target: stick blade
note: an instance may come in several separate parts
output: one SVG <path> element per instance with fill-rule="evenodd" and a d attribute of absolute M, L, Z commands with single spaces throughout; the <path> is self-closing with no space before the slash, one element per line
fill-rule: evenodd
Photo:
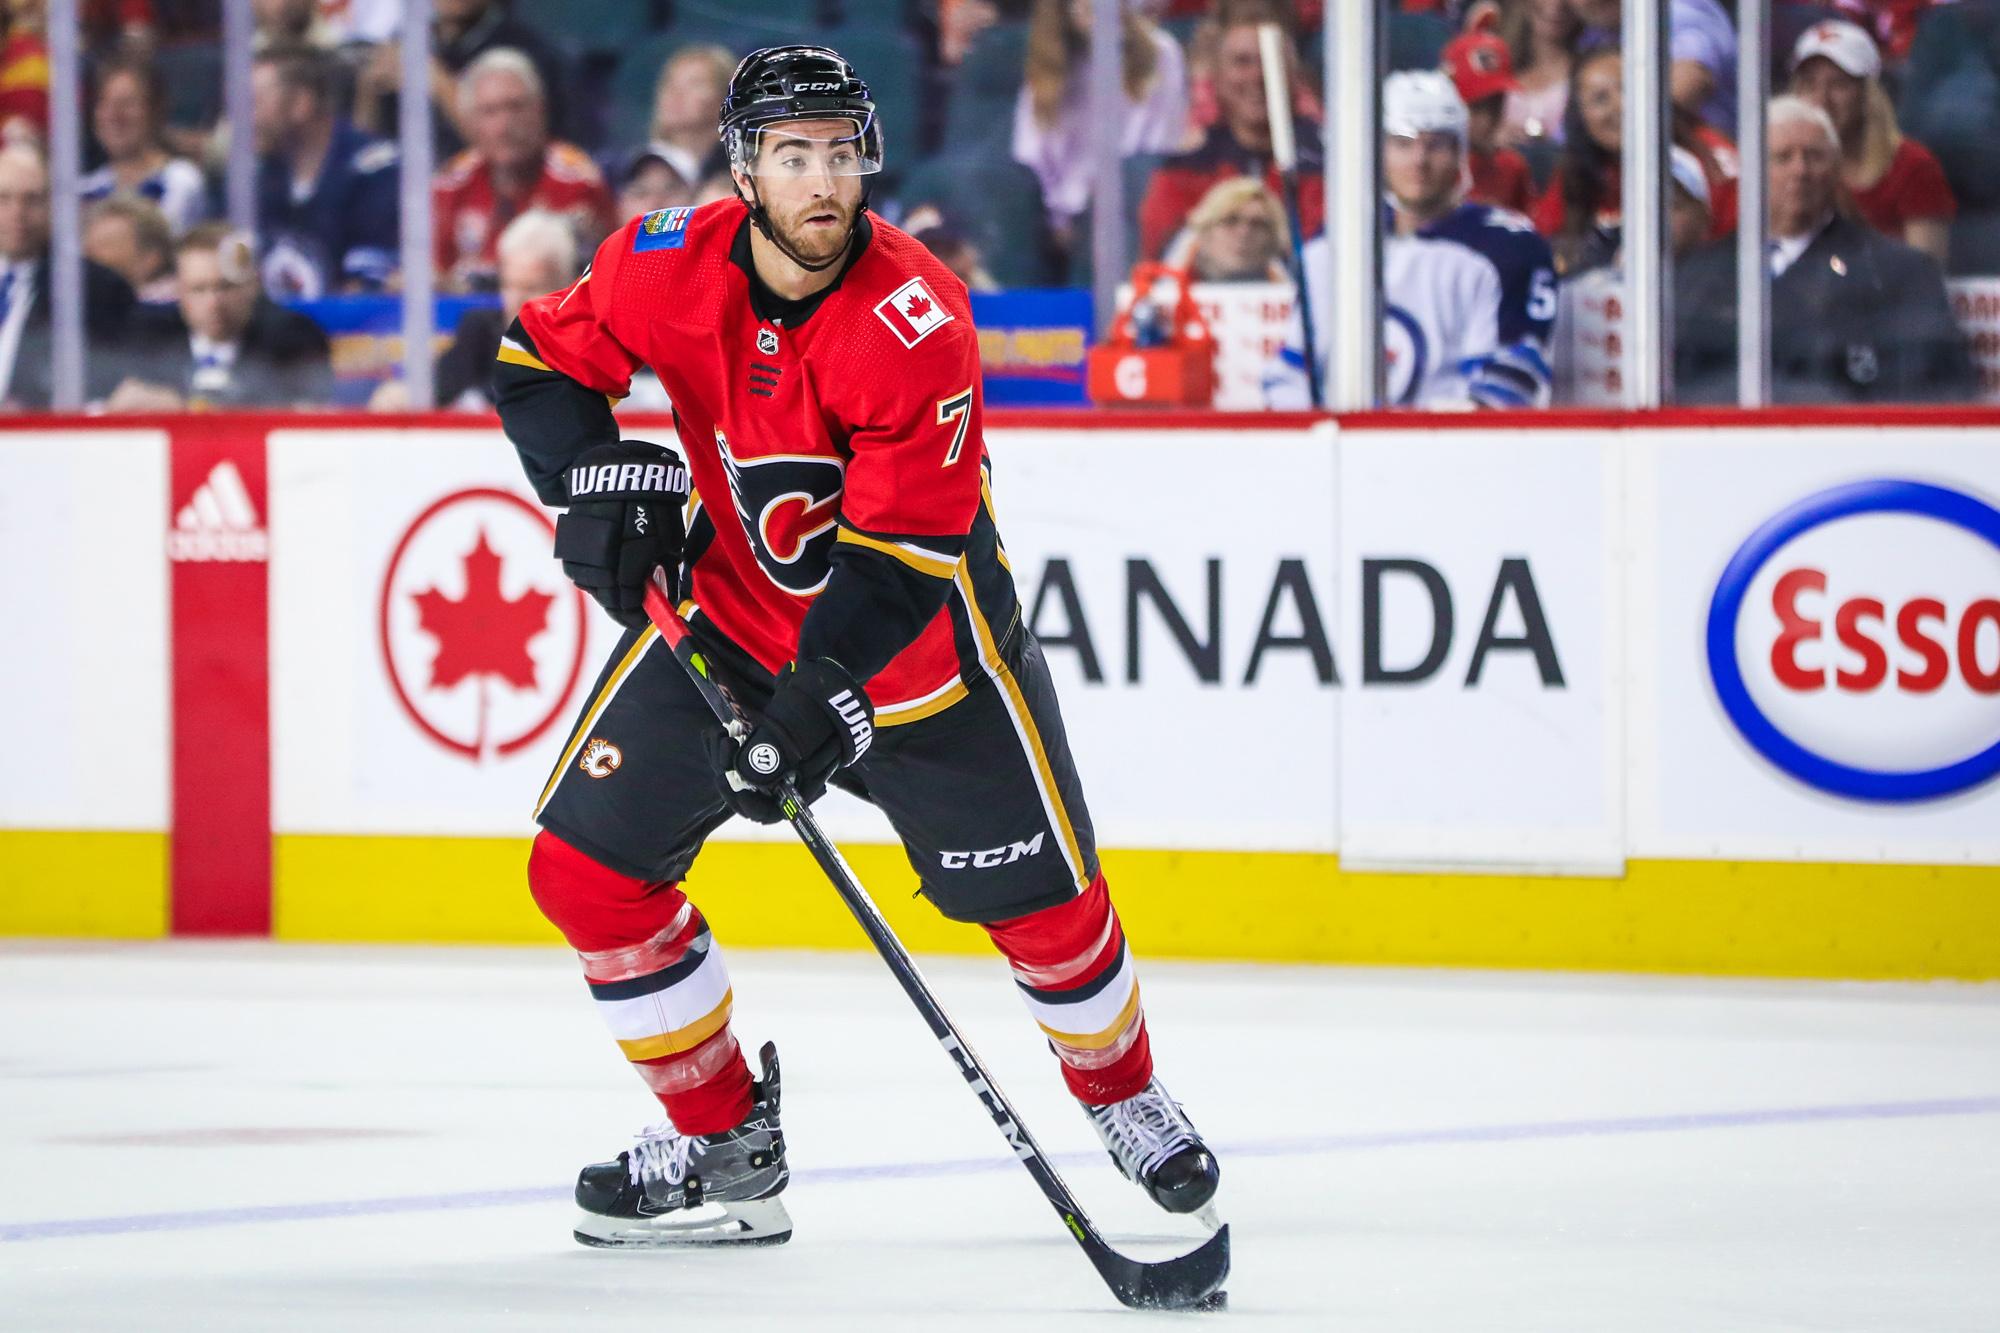
<path fill-rule="evenodd" d="M 1228 1276 L 1230 1264 L 1229 1227 L 1225 1224 L 1195 1250 L 1173 1259 L 1150 1263 L 1132 1260 L 1101 1244 L 1090 1247 L 1090 1257 L 1115 1296 L 1126 1306 L 1137 1309 L 1189 1309 L 1199 1306 L 1221 1288 Z"/>

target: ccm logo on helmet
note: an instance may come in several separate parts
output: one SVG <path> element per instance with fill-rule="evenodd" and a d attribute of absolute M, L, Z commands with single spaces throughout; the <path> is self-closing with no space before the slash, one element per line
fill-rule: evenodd
<path fill-rule="evenodd" d="M 2000 510 L 1971 494 L 1926 483 L 1886 478 L 1841 486 L 1807 497 L 1773 517 L 1747 539 L 1719 578 L 1709 609 L 1706 643 L 1711 680 L 1725 712 L 1746 741 L 1769 762 L 1816 789 L 1855 799 L 1896 802 L 1936 799 L 1979 785 L 2000 774 Z"/>
<path fill-rule="evenodd" d="M 1039 854 L 1042 849 L 1045 835 L 1043 831 L 1027 841 L 1016 841 L 1007 846 L 975 851 L 947 851 L 940 854 L 941 867 L 945 869 L 992 868 L 1008 864 Z"/>

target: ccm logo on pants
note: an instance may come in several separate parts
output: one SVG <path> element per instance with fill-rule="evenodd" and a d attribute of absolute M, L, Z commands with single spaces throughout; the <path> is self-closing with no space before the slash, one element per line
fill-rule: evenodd
<path fill-rule="evenodd" d="M 1008 846 L 976 851 L 948 851 L 941 853 L 941 864 L 944 869 L 991 868 L 1004 865 L 1039 854 L 1042 849 L 1045 833 L 1037 833 L 1030 841 L 1015 841 Z"/>

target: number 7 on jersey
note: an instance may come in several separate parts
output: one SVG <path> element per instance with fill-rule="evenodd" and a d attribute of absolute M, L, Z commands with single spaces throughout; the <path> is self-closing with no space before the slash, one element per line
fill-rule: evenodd
<path fill-rule="evenodd" d="M 936 424 L 941 425 L 955 422 L 956 426 L 951 445 L 941 465 L 946 468 L 957 462 L 960 457 L 969 427 L 969 413 L 973 397 L 973 389 L 969 387 L 962 391 L 936 402 Z"/>

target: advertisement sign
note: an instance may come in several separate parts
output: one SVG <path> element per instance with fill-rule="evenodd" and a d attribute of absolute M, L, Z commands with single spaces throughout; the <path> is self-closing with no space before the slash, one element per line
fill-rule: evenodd
<path fill-rule="evenodd" d="M 1630 459 L 1636 606 L 1631 652 L 1634 722 L 1626 770 L 1632 783 L 1632 854 L 1933 863 L 2000 860 L 2000 515 L 2000 433 L 1976 429 L 1823 429 L 1740 432 L 1680 431 L 1634 436 Z"/>
<path fill-rule="evenodd" d="M 1085 404 L 1085 359 L 1095 328 L 1091 293 L 1086 289 L 1060 288 L 970 293 L 970 302 L 978 335 L 984 378 L 984 393 L 987 406 L 1080 406 Z"/>
<path fill-rule="evenodd" d="M 1352 431 L 1342 433 L 1338 530 L 1344 596 L 1339 642 L 1344 651 L 1339 744 L 1343 865 L 1483 865 L 1603 871 L 1622 862 L 1621 716 L 1615 679 L 1620 621 L 1614 551 L 1618 452 L 1610 439 L 1598 432 Z"/>
<path fill-rule="evenodd" d="M 1026 616 L 1051 665 L 1101 845 L 1132 847 L 1329 850 L 1335 847 L 1334 702 L 1335 557 L 1332 526 L 1336 457 L 1331 424 L 1305 430 L 989 431 L 998 518 Z M 1234 497 L 1218 495 L 1217 478 L 1242 479 Z"/>
<path fill-rule="evenodd" d="M 273 701 L 275 822 L 279 832 L 525 834 L 535 800 L 618 628 L 569 583 L 552 557 L 553 517 L 527 486 L 511 446 L 491 428 L 465 431 L 277 432 L 272 435 L 273 603 L 271 654 L 281 683 Z"/>
<path fill-rule="evenodd" d="M 0 568 L 7 570 L 3 600 L 8 649 L 0 652 L 0 693 L 9 703 L 0 713 L 0 828 L 161 831 L 169 826 L 168 718 L 168 577 L 161 533 L 169 501 L 167 437 L 159 430 L 79 430 L 62 432 L 0 431 Z M 91 515 L 87 537 L 79 535 L 77 515 Z"/>

